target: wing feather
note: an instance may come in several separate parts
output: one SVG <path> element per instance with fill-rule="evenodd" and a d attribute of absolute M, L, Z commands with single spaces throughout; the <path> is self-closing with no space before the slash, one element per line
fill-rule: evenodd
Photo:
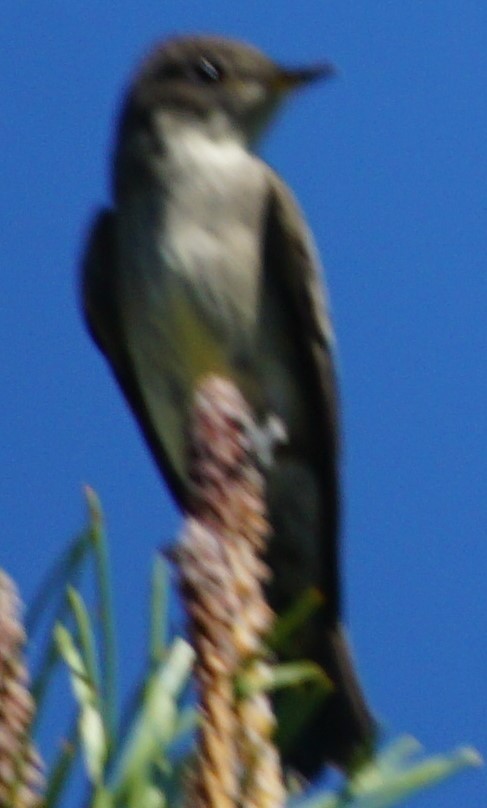
<path fill-rule="evenodd" d="M 335 620 L 340 610 L 338 542 L 339 520 L 339 446 L 336 379 L 334 365 L 334 339 L 320 267 L 313 241 L 302 214 L 288 188 L 275 173 L 271 171 L 269 200 L 267 214 L 264 264 L 275 274 L 274 284 L 279 284 L 280 303 L 286 309 L 293 339 L 297 343 L 308 413 L 308 418 L 314 422 L 306 427 L 310 436 L 308 443 L 309 462 L 316 469 L 324 502 L 323 549 L 323 569 L 321 578 L 327 599 L 329 619 Z"/>
<path fill-rule="evenodd" d="M 126 345 L 126 341 L 123 329 L 123 318 L 120 309 L 121 296 L 116 283 L 119 278 L 116 261 L 115 214 L 109 210 L 103 210 L 95 217 L 90 233 L 82 265 L 81 280 L 81 292 L 83 311 L 88 328 L 96 344 L 107 359 L 118 382 L 138 422 L 140 428 L 155 460 L 177 502 L 183 507 L 187 497 L 187 490 L 170 461 L 155 428 L 139 385 Z"/>

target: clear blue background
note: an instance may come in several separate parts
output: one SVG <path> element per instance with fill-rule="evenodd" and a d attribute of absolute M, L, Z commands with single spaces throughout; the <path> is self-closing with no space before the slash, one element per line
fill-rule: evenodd
<path fill-rule="evenodd" d="M 172 32 L 197 31 L 219 32 L 252 40 L 280 60 L 297 63 L 328 57 L 342 70 L 339 80 L 304 93 L 285 112 L 264 145 L 264 154 L 294 188 L 314 230 L 326 266 L 340 351 L 345 446 L 346 544 L 345 571 L 349 619 L 357 656 L 370 701 L 390 732 L 411 732 L 433 753 L 467 741 L 486 751 L 486 575 L 487 565 L 486 414 L 487 118 L 487 4 L 470 0 L 284 2 L 277 0 L 154 2 L 4 2 L 0 35 L 1 95 L 0 153 L 1 221 L 0 327 L 1 565 L 15 576 L 27 601 L 44 571 L 85 519 L 80 484 L 90 482 L 102 496 L 109 522 L 120 630 L 123 638 L 122 675 L 125 690 L 137 671 L 144 646 L 148 577 L 155 548 L 176 536 L 179 522 L 118 390 L 82 327 L 76 295 L 76 274 L 82 240 L 92 210 L 108 200 L 109 146 L 122 89 L 141 55 L 153 41 Z M 420 808 L 486 805 L 486 771 L 471 771 L 413 801 Z"/>

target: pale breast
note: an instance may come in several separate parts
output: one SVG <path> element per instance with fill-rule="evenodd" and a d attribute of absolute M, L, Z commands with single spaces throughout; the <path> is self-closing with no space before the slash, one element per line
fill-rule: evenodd
<path fill-rule="evenodd" d="M 262 211 L 265 199 L 265 175 L 261 163 L 233 138 L 214 141 L 197 130 L 185 129 L 168 150 L 164 168 L 165 181 L 168 192 L 164 213 L 164 227 L 159 236 L 159 244 L 162 260 L 168 272 L 190 284 L 196 297 L 200 296 L 202 305 L 210 316 L 233 324 L 228 337 L 235 328 L 251 329 L 255 323 L 261 257 Z"/>
<path fill-rule="evenodd" d="M 256 350 L 259 288 L 261 271 L 261 224 L 265 193 L 265 173 L 261 163 L 235 139 L 213 142 L 201 134 L 182 129 L 176 141 L 167 140 L 163 156 L 152 167 L 151 177 L 135 185 L 119 209 L 118 224 L 123 326 L 135 374 L 152 419 L 175 465 L 180 466 L 184 453 L 185 422 L 195 384 L 200 377 L 208 373 L 238 376 L 239 369 Z"/>

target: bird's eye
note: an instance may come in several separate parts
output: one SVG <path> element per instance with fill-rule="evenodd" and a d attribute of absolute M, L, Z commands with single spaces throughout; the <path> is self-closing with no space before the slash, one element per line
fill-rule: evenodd
<path fill-rule="evenodd" d="M 209 83 L 222 81 L 224 74 L 224 72 L 220 64 L 213 60 L 211 60 L 206 57 L 201 57 L 193 67 L 194 76 L 200 81 Z"/>

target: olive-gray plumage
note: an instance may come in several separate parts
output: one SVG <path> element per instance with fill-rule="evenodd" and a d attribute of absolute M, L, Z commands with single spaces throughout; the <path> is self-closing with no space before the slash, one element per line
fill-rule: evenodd
<path fill-rule="evenodd" d="M 83 299 L 86 318 L 93 337 L 105 355 L 137 419 L 158 466 L 182 507 L 188 506 L 190 490 L 187 468 L 186 426 L 196 383 L 207 373 L 218 373 L 234 380 L 261 420 L 276 414 L 285 424 L 288 438 L 269 472 L 268 493 L 273 536 L 268 557 L 274 574 L 268 597 L 280 614 L 312 588 L 322 599 L 308 620 L 290 640 L 283 658 L 311 658 L 325 668 L 336 689 L 283 753 L 285 760 L 309 776 L 326 760 L 348 769 L 371 745 L 375 728 L 357 682 L 342 631 L 338 547 L 338 431 L 332 331 L 313 241 L 295 201 L 281 179 L 251 151 L 253 145 L 287 90 L 327 73 L 327 66 L 301 70 L 284 70 L 251 46 L 219 38 L 193 37 L 172 40 L 155 50 L 142 66 L 128 92 L 121 116 L 114 155 L 113 208 L 99 214 L 92 229 L 83 267 Z"/>

